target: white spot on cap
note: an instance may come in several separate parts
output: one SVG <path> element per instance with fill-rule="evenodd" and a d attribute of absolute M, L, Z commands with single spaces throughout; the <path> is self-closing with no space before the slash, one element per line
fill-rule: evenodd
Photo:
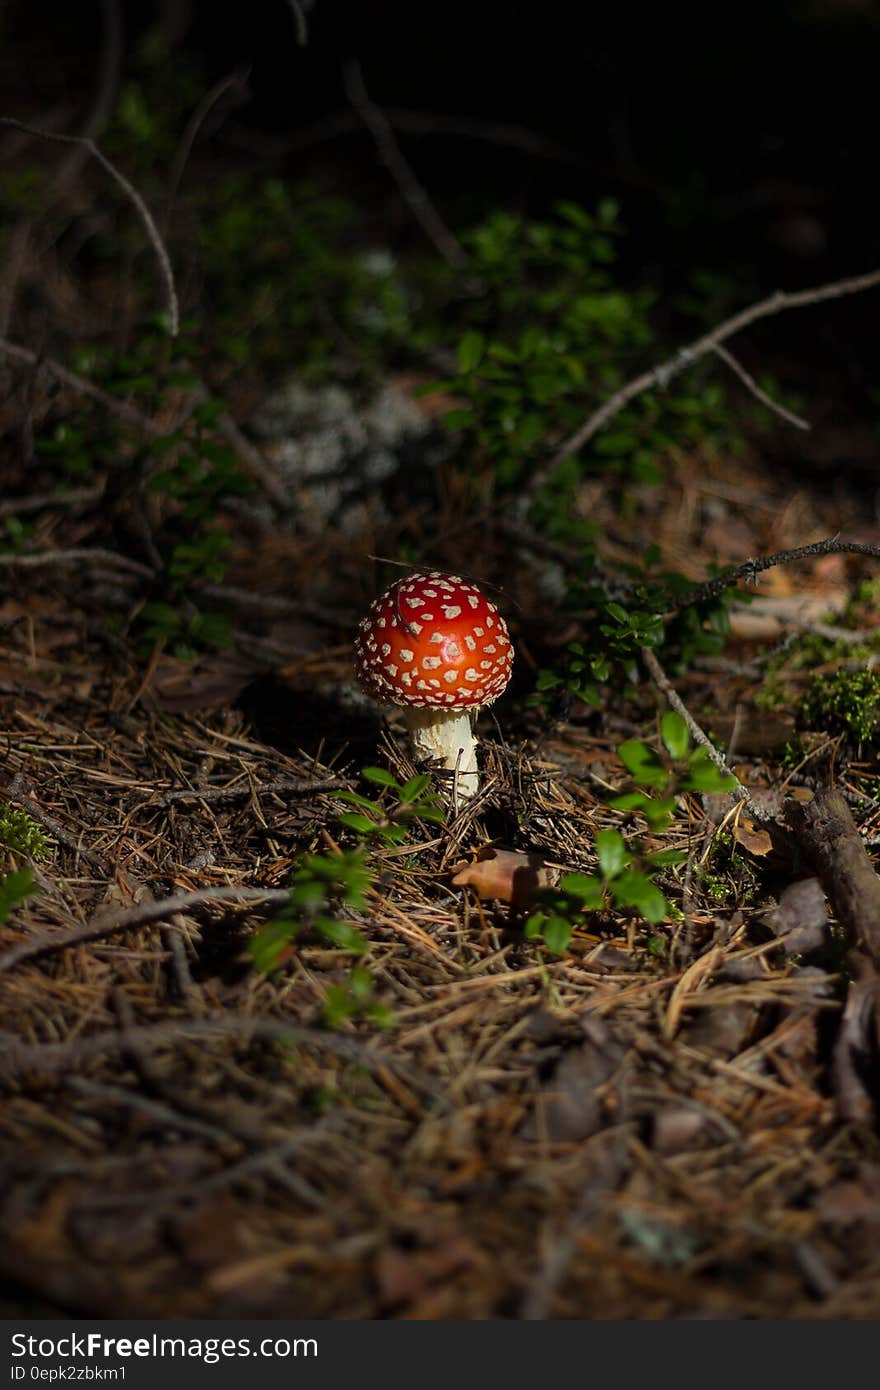
<path fill-rule="evenodd" d="M 443 605 L 442 610 L 445 617 L 449 620 L 459 617 L 462 611 L 461 607 L 457 605 Z"/>
<path fill-rule="evenodd" d="M 450 685 L 455 683 L 459 676 L 459 670 L 447 670 L 444 674 L 444 680 Z"/>
<path fill-rule="evenodd" d="M 396 664 L 392 664 L 386 667 L 387 674 L 393 677 L 396 677 L 398 673 L 398 668 Z"/>
<path fill-rule="evenodd" d="M 473 609 L 477 609 L 479 606 L 479 600 L 477 596 L 469 593 L 467 597 L 468 597 L 468 602 Z"/>
<path fill-rule="evenodd" d="M 462 687 L 461 686 L 457 688 L 457 693 L 463 696 L 467 697 L 471 697 L 473 693 L 472 688 Z"/>
<path fill-rule="evenodd" d="M 479 673 L 474 668 L 470 667 L 465 672 L 465 679 L 473 682 L 479 680 Z"/>
<path fill-rule="evenodd" d="M 381 647 L 381 653 L 383 657 L 388 657 L 391 653 L 391 646 L 387 643 L 383 643 Z"/>
<path fill-rule="evenodd" d="M 434 631 L 428 639 L 430 644 L 438 644 L 444 642 L 444 634 Z"/>
<path fill-rule="evenodd" d="M 493 663 L 490 661 L 480 661 L 480 668 L 485 671 L 492 669 Z"/>
<path fill-rule="evenodd" d="M 483 648 L 484 653 L 489 654 L 494 654 L 497 649 L 493 642 L 489 644 L 486 644 Z"/>
<path fill-rule="evenodd" d="M 484 636 L 484 628 L 476 624 L 473 630 L 475 636 L 480 637 Z"/>
<path fill-rule="evenodd" d="M 494 626 L 494 618 L 489 614 L 486 619 L 486 625 L 490 628 Z"/>
<path fill-rule="evenodd" d="M 464 638 L 465 644 L 469 650 L 473 651 L 476 647 L 475 637 L 467 633 Z"/>
<path fill-rule="evenodd" d="M 425 669 L 437 669 L 441 664 L 440 657 L 427 656 L 422 658 L 422 667 Z"/>
<path fill-rule="evenodd" d="M 421 633 L 423 625 L 414 621 L 410 621 L 408 625 L 410 632 L 416 634 L 417 636 Z"/>
<path fill-rule="evenodd" d="M 402 682 L 406 687 L 410 687 L 412 683 L 412 676 L 410 672 L 403 671 L 400 678 Z"/>
<path fill-rule="evenodd" d="M 424 599 L 417 597 L 407 597 L 406 602 L 408 606 L 413 608 L 424 607 Z"/>
<path fill-rule="evenodd" d="M 436 589 L 425 588 L 423 592 L 426 597 L 434 598 L 438 596 Z"/>
<path fill-rule="evenodd" d="M 414 660 L 414 654 L 411 650 L 405 649 L 400 649 L 399 656 L 401 661 L 407 664 L 411 664 Z"/>
<path fill-rule="evenodd" d="M 458 642 L 450 641 L 446 649 L 446 655 L 449 660 L 460 658 L 461 652 Z"/>

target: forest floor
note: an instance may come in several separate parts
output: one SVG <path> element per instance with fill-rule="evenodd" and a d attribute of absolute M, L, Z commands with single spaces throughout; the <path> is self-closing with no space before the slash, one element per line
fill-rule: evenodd
<path fill-rule="evenodd" d="M 689 854 L 662 885 L 681 911 L 660 929 L 617 913 L 586 914 L 561 956 L 526 938 L 515 909 L 451 884 L 453 867 L 491 846 L 531 854 L 552 870 L 594 870 L 594 832 L 613 821 L 607 795 L 628 783 L 615 746 L 655 726 L 658 699 L 643 685 L 615 709 L 573 704 L 564 718 L 542 723 L 514 689 L 483 722 L 484 792 L 453 822 L 414 825 L 405 844 L 370 847 L 374 877 L 365 909 L 340 913 L 362 933 L 384 1027 L 356 1012 L 327 1026 L 326 999 L 345 987 L 354 956 L 302 937 L 275 972 L 257 971 L 247 945 L 306 849 L 332 856 L 351 841 L 332 790 L 371 762 L 410 772 L 402 742 L 350 699 L 352 630 L 371 595 L 372 572 L 343 534 L 239 536 L 227 584 L 252 593 L 232 651 L 179 662 L 157 645 L 146 660 L 112 632 L 108 607 L 137 603 L 138 577 L 99 557 L 10 567 L 1 613 L 0 681 L 5 797 L 42 823 L 47 847 L 34 867 L 37 891 L 9 917 L 0 954 L 3 1313 L 156 1317 L 491 1318 L 866 1318 L 880 1309 L 880 1146 L 872 1117 L 848 1118 L 839 1042 L 846 973 L 819 895 L 820 949 L 804 952 L 798 909 L 780 925 L 770 909 L 808 869 L 776 852 L 731 798 L 686 796 L 664 841 Z M 836 532 L 876 541 L 855 497 L 824 495 L 749 462 L 680 458 L 664 488 L 644 488 L 625 526 L 609 515 L 602 558 L 610 566 L 624 556 L 629 528 L 650 533 L 687 575 Z M 688 705 L 730 744 L 738 776 L 765 805 L 811 793 L 807 767 L 782 772 L 778 758 L 794 727 L 793 706 L 759 710 L 760 656 L 817 621 L 834 622 L 864 563 L 835 554 L 794 570 L 773 570 L 755 603 L 737 615 L 724 659 L 705 660 L 676 682 Z M 507 533 L 488 520 L 478 570 L 499 580 L 525 691 L 548 634 L 547 607 Z M 40 511 L 40 552 L 89 551 L 95 502 Z M 422 553 L 472 574 L 471 539 L 439 517 Z M 823 779 L 859 789 L 872 764 L 835 765 Z M 325 608 L 296 600 L 320 569 Z M 711 857 L 721 824 L 730 831 L 726 865 Z M 876 807 L 855 812 L 868 838 L 875 832 Z M 368 545 L 394 554 L 393 524 Z"/>
<path fill-rule="evenodd" d="M 570 644 L 588 642 L 652 564 L 696 584 L 748 560 L 834 537 L 879 547 L 873 318 L 851 333 L 847 301 L 826 293 L 808 315 L 834 331 L 777 352 L 747 332 L 743 360 L 804 396 L 814 431 L 793 433 L 737 358 L 674 352 L 749 299 L 735 271 L 667 289 L 615 278 L 616 204 L 580 172 L 597 209 L 482 207 L 480 187 L 461 187 L 474 230 L 449 233 L 352 63 L 342 129 L 365 128 L 333 163 L 330 120 L 276 141 L 234 121 L 245 75 L 209 86 L 153 41 L 132 56 L 113 23 L 65 86 L 48 42 L 8 56 L 11 121 L 4 117 L 0 311 L 0 1316 L 489 1319 L 854 1319 L 880 1316 L 880 912 L 862 922 L 857 884 L 880 840 L 878 681 L 859 687 L 862 709 L 808 706 L 817 676 L 870 671 L 880 647 L 876 554 L 820 553 L 738 584 L 725 641 L 699 616 L 690 640 L 658 647 L 675 694 L 726 755 L 748 797 L 676 787 L 662 828 L 609 803 L 634 785 L 621 744 L 640 740 L 662 759 L 668 694 L 642 660 L 649 642 L 610 655 L 595 705 L 581 699 Z M 415 774 L 398 719 L 373 708 L 354 687 L 351 649 L 359 618 L 403 564 L 460 573 L 484 587 L 506 619 L 517 652 L 510 689 L 479 720 L 482 791 L 457 814 L 412 814 L 363 770 L 382 768 L 401 785 Z M 606 889 L 601 909 L 570 911 L 561 950 L 530 930 L 535 884 L 598 874 L 596 837 L 604 830 L 650 867 L 666 915 L 650 923 Z M 791 830 L 791 806 L 817 804 L 833 788 L 855 819 L 843 878 Z M 617 438 L 566 457 L 566 438 L 635 375 L 667 362 Z M 518 126 L 468 126 L 486 170 L 500 140 L 528 167 Z M 564 462 L 529 513 L 529 467 L 558 450 Z M 339 792 L 367 797 L 366 827 Z M 104 154 L 57 132 L 85 128 Z"/>

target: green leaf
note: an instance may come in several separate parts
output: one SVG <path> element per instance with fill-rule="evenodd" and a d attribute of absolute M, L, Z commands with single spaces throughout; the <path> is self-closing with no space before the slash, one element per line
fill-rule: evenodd
<path fill-rule="evenodd" d="M 375 822 L 364 815 L 355 812 L 341 814 L 338 818 L 339 822 L 359 833 L 368 834 L 373 832 L 376 828 Z"/>
<path fill-rule="evenodd" d="M 595 842 L 596 850 L 603 875 L 606 879 L 612 879 L 621 871 L 628 859 L 628 855 L 625 843 L 620 833 L 612 829 L 603 829 L 597 834 Z"/>
<path fill-rule="evenodd" d="M 11 872 L 0 879 L 0 925 L 5 923 L 13 909 L 38 891 L 31 869 L 24 868 Z"/>
<path fill-rule="evenodd" d="M 392 787 L 397 787 L 397 781 L 385 768 L 370 766 L 362 769 L 361 772 L 363 779 L 383 786 Z"/>
<path fill-rule="evenodd" d="M 545 944 L 550 951 L 556 954 L 563 954 L 568 947 L 572 936 L 572 925 L 563 918 L 555 915 L 546 920 L 543 930 L 543 937 Z"/>
<path fill-rule="evenodd" d="M 674 711 L 668 711 L 663 717 L 661 724 L 661 731 L 664 744 L 672 758 L 679 759 L 686 756 L 689 745 L 689 735 L 686 723 L 680 714 Z"/>
<path fill-rule="evenodd" d="M 431 779 L 429 774 L 417 774 L 400 788 L 399 797 L 400 802 L 406 804 L 416 800 L 427 788 L 430 784 Z"/>
<path fill-rule="evenodd" d="M 367 944 L 360 932 L 349 925 L 328 917 L 318 917 L 314 924 L 316 929 L 321 936 L 340 948 L 361 955 L 367 950 Z"/>
<path fill-rule="evenodd" d="M 629 739 L 618 746 L 617 753 L 624 765 L 636 781 L 646 786 L 659 786 L 667 781 L 667 772 L 654 752 L 638 739 Z"/>
<path fill-rule="evenodd" d="M 468 331 L 459 342 L 457 358 L 459 370 L 463 373 L 470 373 L 476 368 L 484 355 L 485 347 L 485 340 L 483 335 L 476 331 Z"/>
<path fill-rule="evenodd" d="M 646 874 L 639 870 L 632 869 L 625 872 L 618 877 L 611 886 L 611 891 L 614 902 L 617 906 L 635 908 L 645 920 L 652 924 L 662 921 L 668 912 L 668 906 L 662 893 Z"/>
<path fill-rule="evenodd" d="M 600 880 L 594 876 L 573 872 L 562 876 L 559 885 L 560 889 L 580 901 L 584 907 L 590 910 L 600 910 L 604 904 L 604 889 Z"/>
<path fill-rule="evenodd" d="M 348 804 L 372 811 L 377 814 L 382 814 L 382 808 L 379 803 L 354 792 L 347 790 L 340 790 L 330 794 L 334 799 L 342 801 Z"/>

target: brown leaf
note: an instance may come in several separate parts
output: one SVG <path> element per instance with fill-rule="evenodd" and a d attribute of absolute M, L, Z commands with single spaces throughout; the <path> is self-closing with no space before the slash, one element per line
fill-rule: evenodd
<path fill-rule="evenodd" d="M 771 837 L 767 830 L 756 827 L 752 821 L 746 816 L 742 816 L 737 819 L 735 831 L 735 841 L 755 857 L 765 857 L 774 851 Z"/>
<path fill-rule="evenodd" d="M 453 867 L 452 886 L 472 888 L 480 899 L 494 899 L 522 907 L 528 904 L 539 890 L 549 885 L 550 874 L 544 860 L 539 855 L 489 848 L 481 851 L 474 862 L 464 861 Z"/>

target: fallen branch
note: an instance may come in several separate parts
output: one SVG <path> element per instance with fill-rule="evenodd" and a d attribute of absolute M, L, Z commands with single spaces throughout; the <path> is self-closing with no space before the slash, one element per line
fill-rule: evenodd
<path fill-rule="evenodd" d="M 216 903 L 233 903 L 249 909 L 258 904 L 267 907 L 281 907 L 290 902 L 287 890 L 263 888 L 222 886 L 178 894 L 163 900 L 144 903 L 132 908 L 100 914 L 84 926 L 64 932 L 45 934 L 20 942 L 0 956 L 0 974 L 6 973 L 25 960 L 66 949 L 71 946 L 103 938 L 124 931 L 129 931 Z"/>
<path fill-rule="evenodd" d="M 79 567 L 85 565 L 109 565 L 143 579 L 153 579 L 155 575 L 152 569 L 124 555 L 98 547 L 84 547 L 65 550 L 20 554 L 0 554 L 0 568 L 13 569 L 57 568 Z"/>
<path fill-rule="evenodd" d="M 243 799 L 256 795 L 279 793 L 302 795 L 317 795 L 350 788 L 352 784 L 350 780 L 342 778 L 330 779 L 323 782 L 299 778 L 281 778 L 269 782 L 234 786 L 172 791 L 164 795 L 159 804 L 165 807 L 173 803 Z"/>
<path fill-rule="evenodd" d="M 778 291 L 767 298 L 737 313 L 708 333 L 677 351 L 672 357 L 628 382 L 604 402 L 559 448 L 548 463 L 534 471 L 530 484 L 531 491 L 542 485 L 563 460 L 576 453 L 632 401 L 649 390 L 656 388 L 665 389 L 672 379 L 710 353 L 715 353 L 725 341 L 753 323 L 787 310 L 810 306 L 832 299 L 866 291 L 880 285 L 880 268 L 863 275 L 792 293 Z"/>
<path fill-rule="evenodd" d="M 835 788 L 819 792 L 811 802 L 803 803 L 792 800 L 785 803 L 785 818 L 817 872 L 838 919 L 848 932 L 852 945 L 865 951 L 876 969 L 880 966 L 880 882 L 844 797 Z"/>

